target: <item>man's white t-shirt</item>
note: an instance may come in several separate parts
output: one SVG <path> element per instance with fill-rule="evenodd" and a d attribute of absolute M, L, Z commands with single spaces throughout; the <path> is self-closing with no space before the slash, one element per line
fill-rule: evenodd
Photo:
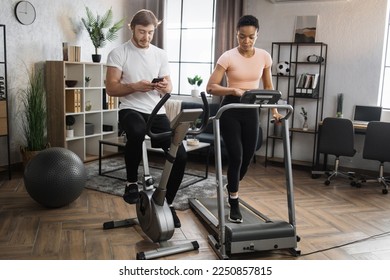
<path fill-rule="evenodd" d="M 129 41 L 114 49 L 109 54 L 107 60 L 107 66 L 117 67 L 122 73 L 121 83 L 134 83 L 143 80 L 147 80 L 152 81 L 152 78 L 168 76 L 170 73 L 167 55 L 165 51 L 155 46 L 150 44 L 147 49 L 137 48 L 130 39 Z M 144 113 L 150 114 L 160 100 L 160 95 L 158 91 L 155 90 L 147 92 L 135 92 L 120 98 L 120 109 L 132 109 Z M 164 106 L 160 109 L 159 114 L 165 113 L 165 109 Z"/>

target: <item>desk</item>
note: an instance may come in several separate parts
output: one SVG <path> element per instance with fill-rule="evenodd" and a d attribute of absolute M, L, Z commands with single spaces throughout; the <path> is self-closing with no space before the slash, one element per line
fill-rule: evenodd
<path fill-rule="evenodd" d="M 320 141 L 322 122 L 320 122 L 319 125 L 317 141 L 316 150 L 316 158 L 315 165 L 317 169 L 320 165 L 320 154 L 318 150 L 319 145 Z M 367 125 L 368 124 L 353 124 L 355 134 L 362 134 L 364 135 L 366 133 Z M 327 154 L 324 154 L 323 169 L 321 170 L 326 170 L 327 164 Z"/>
<path fill-rule="evenodd" d="M 353 122 L 353 126 L 356 134 L 365 134 L 367 129 L 367 124 L 354 124 Z"/>
<path fill-rule="evenodd" d="M 124 166 L 103 172 L 102 171 L 103 147 L 105 145 L 120 147 L 124 148 L 126 144 L 123 137 L 115 137 L 106 139 L 99 140 L 99 175 L 118 179 L 123 180 L 127 179 L 120 178 L 108 174 L 121 169 L 126 167 Z M 207 149 L 207 153 L 205 161 L 205 170 L 204 175 L 193 174 L 191 173 L 185 173 L 188 175 L 194 176 L 199 178 L 197 180 L 193 181 L 188 185 L 190 185 L 208 178 L 209 161 L 210 147 L 210 143 L 199 142 L 199 144 L 195 146 L 191 146 L 186 144 L 188 143 L 184 139 L 183 144 L 187 152 L 187 153 L 203 149 Z M 150 139 L 145 139 L 146 143 L 147 150 L 150 151 L 162 153 L 165 152 L 160 148 L 152 148 L 151 146 Z M 180 187 L 186 187 L 187 185 Z M 153 167 L 156 168 L 158 167 Z"/>

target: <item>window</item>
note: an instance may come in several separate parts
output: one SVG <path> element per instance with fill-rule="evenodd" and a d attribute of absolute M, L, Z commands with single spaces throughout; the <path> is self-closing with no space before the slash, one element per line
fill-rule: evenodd
<path fill-rule="evenodd" d="M 389 35 L 390 29 L 390 20 L 389 20 L 387 28 L 387 42 L 385 42 L 386 47 L 385 58 L 383 76 L 382 84 L 381 101 L 381 106 L 386 109 L 390 109 L 390 57 L 390 33 Z"/>
<path fill-rule="evenodd" d="M 203 82 L 199 91 L 205 91 L 206 85 L 209 77 L 213 69 L 214 53 L 214 34 L 215 26 L 214 22 L 215 14 L 215 0 L 169 0 L 167 3 L 167 16 L 165 17 L 166 25 L 166 48 L 170 65 L 173 88 L 172 93 L 182 95 L 190 95 L 192 87 L 188 82 L 187 78 L 197 75 L 202 76 Z"/>

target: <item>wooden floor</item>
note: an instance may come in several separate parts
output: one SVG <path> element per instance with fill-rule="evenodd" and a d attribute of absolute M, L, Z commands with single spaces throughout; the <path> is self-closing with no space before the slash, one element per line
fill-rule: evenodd
<path fill-rule="evenodd" d="M 104 260 L 124 260 L 135 259 L 136 253 L 156 248 L 155 244 L 151 243 L 138 226 L 134 227 L 110 230 L 103 230 L 102 225 L 105 221 L 129 218 L 135 216 L 134 206 L 128 205 L 119 197 L 85 189 L 79 198 L 68 206 L 58 209 L 46 209 L 31 199 L 25 189 L 21 172 L 13 172 L 13 179 L 9 181 L 4 173 L 0 175 L 0 259 L 20 260 L 47 259 Z M 301 240 L 297 245 L 302 254 L 296 258 L 284 250 L 265 252 L 254 255 L 235 256 L 233 258 L 277 260 L 281 259 L 324 260 L 355 260 L 359 259 L 390 260 L 390 194 L 383 195 L 380 187 L 376 184 L 365 185 L 360 188 L 351 187 L 344 179 L 337 179 L 328 186 L 323 185 L 324 178 L 312 179 L 308 170 L 293 169 L 295 196 L 295 202 L 298 234 Z M 286 194 L 284 168 L 276 166 L 265 166 L 259 158 L 257 162 L 251 165 L 246 177 L 242 182 L 240 189 L 241 198 L 271 218 L 287 220 Z M 176 229 L 171 242 L 177 244 L 190 240 L 197 240 L 200 245 L 199 250 L 166 257 L 166 259 L 184 259 L 213 260 L 217 258 L 207 241 L 208 233 L 192 210 L 178 211 L 183 227 Z M 188 164 L 188 168 L 203 168 L 200 161 L 194 159 Z"/>

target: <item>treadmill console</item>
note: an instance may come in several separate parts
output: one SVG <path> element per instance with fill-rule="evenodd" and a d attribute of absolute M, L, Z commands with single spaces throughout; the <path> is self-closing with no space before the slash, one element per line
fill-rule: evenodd
<path fill-rule="evenodd" d="M 241 103 L 250 104 L 277 104 L 278 101 L 281 97 L 281 92 L 277 90 L 259 90 L 255 89 L 257 90 L 249 90 L 245 92 L 244 93 L 241 97 L 240 101 Z"/>

